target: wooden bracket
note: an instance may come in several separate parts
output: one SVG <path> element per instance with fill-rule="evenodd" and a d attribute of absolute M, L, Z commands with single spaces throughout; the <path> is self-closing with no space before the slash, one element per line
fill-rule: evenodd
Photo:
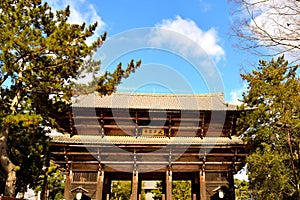
<path fill-rule="evenodd" d="M 135 132 L 136 138 L 137 138 L 139 134 L 138 133 L 138 126 L 139 128 L 138 123 L 138 114 L 136 111 L 135 116 Z"/>
<path fill-rule="evenodd" d="M 70 169 L 68 157 L 66 148 L 65 147 L 63 148 L 64 152 L 64 156 L 66 164 L 66 169 L 69 175 L 70 172 Z"/>
<path fill-rule="evenodd" d="M 101 161 L 101 155 L 100 148 L 97 148 L 97 159 L 100 163 Z"/>
<path fill-rule="evenodd" d="M 233 161 L 233 162 L 232 166 L 233 170 L 234 175 L 236 173 L 236 169 L 235 166 L 237 161 L 238 149 L 235 149 L 235 151 Z"/>
<path fill-rule="evenodd" d="M 70 129 L 71 137 L 76 134 L 76 129 L 74 123 L 73 116 L 72 112 L 67 113 L 69 114 L 69 121 Z"/>
<path fill-rule="evenodd" d="M 172 132 L 172 119 L 171 115 L 169 115 L 169 119 L 168 128 L 168 135 L 169 139 L 170 139 Z"/>
<path fill-rule="evenodd" d="M 231 118 L 229 130 L 227 135 L 231 140 L 232 137 L 234 125 L 234 121 L 235 117 L 233 116 L 231 116 Z"/>
<path fill-rule="evenodd" d="M 136 176 L 138 172 L 137 164 L 137 160 L 136 149 L 134 149 L 134 156 L 133 154 L 134 158 L 133 172 L 133 174 Z"/>
<path fill-rule="evenodd" d="M 103 171 L 103 167 L 101 163 L 102 162 L 99 162 L 98 167 L 98 175 L 101 176 L 102 176 Z"/>
<path fill-rule="evenodd" d="M 105 136 L 105 132 L 104 125 L 105 125 L 103 117 L 103 113 L 101 111 L 100 118 L 100 131 L 102 138 Z"/>
<path fill-rule="evenodd" d="M 202 161 L 203 162 L 202 165 L 201 171 L 201 175 L 203 175 L 205 171 L 206 159 L 206 152 L 205 150 L 204 155 Z"/>
<path fill-rule="evenodd" d="M 169 156 L 168 163 L 169 161 L 168 166 L 168 175 L 170 176 L 172 172 L 172 150 L 170 150 L 169 152 Z"/>
<path fill-rule="evenodd" d="M 205 118 L 205 116 L 203 113 L 201 125 L 200 138 L 203 139 L 205 132 L 204 128 L 205 124 L 205 120 L 204 122 Z"/>

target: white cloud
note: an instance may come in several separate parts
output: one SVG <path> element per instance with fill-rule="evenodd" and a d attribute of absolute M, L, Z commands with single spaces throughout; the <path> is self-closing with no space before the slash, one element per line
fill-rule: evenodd
<path fill-rule="evenodd" d="M 231 91 L 230 94 L 230 103 L 236 105 L 240 105 L 241 103 L 242 102 L 238 100 L 241 99 L 241 95 L 243 91 L 241 90 L 233 90 L 235 91 Z"/>
<path fill-rule="evenodd" d="M 189 38 L 198 44 L 213 60 L 217 62 L 222 58 L 224 58 L 225 54 L 225 52 L 223 48 L 218 44 L 219 40 L 217 35 L 217 31 L 213 28 L 209 29 L 210 30 L 205 31 L 198 27 L 196 23 L 192 20 L 188 19 L 184 19 L 179 16 L 176 16 L 175 19 L 166 19 L 162 20 L 159 24 L 154 25 L 159 28 L 166 29 L 180 33 Z M 165 40 L 167 39 L 162 37 L 161 40 Z M 182 45 L 178 45 L 181 46 L 182 48 Z M 158 38 L 155 39 L 158 40 Z M 177 42 L 180 43 L 180 41 Z"/>
<path fill-rule="evenodd" d="M 248 172 L 247 166 L 244 166 L 238 173 L 234 175 L 234 178 L 241 180 L 244 180 L 249 181 L 248 175 L 247 174 L 247 170 Z"/>
<path fill-rule="evenodd" d="M 247 89 L 247 85 L 245 84 L 242 86 L 244 87 L 236 90 L 231 91 L 230 94 L 230 103 L 233 104 L 237 105 L 241 105 L 243 103 L 239 100 L 242 100 L 242 95 L 244 91 L 245 93 Z"/>
<path fill-rule="evenodd" d="M 69 4 L 71 13 L 69 19 L 68 18 L 69 23 L 76 24 L 81 24 L 85 22 L 87 26 L 88 25 L 97 22 L 98 26 L 93 37 L 88 39 L 87 43 L 90 43 L 95 40 L 96 37 L 100 36 L 103 32 L 105 25 L 105 23 L 98 14 L 93 4 L 88 3 L 86 0 L 76 0 L 78 1 L 70 0 L 46 0 L 51 7 L 55 10 L 60 10 L 65 9 Z"/>

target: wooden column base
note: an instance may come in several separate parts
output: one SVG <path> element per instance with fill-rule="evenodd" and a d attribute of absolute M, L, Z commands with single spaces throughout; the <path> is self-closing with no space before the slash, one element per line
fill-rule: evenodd
<path fill-rule="evenodd" d="M 71 188 L 72 190 L 71 186 L 72 172 L 70 172 L 66 177 L 65 185 L 64 190 L 64 199 L 67 200 L 72 200 L 71 193 Z"/>
<path fill-rule="evenodd" d="M 167 170 L 166 173 L 166 200 L 172 200 L 172 172 L 171 170 Z"/>
<path fill-rule="evenodd" d="M 138 172 L 134 173 L 133 172 L 132 179 L 132 189 L 131 200 L 138 200 Z"/>
<path fill-rule="evenodd" d="M 103 191 L 104 175 L 104 171 L 99 171 L 98 173 L 97 182 L 96 197 L 97 200 L 100 199 L 102 199 L 103 195 Z"/>
<path fill-rule="evenodd" d="M 200 171 L 199 175 L 200 179 L 199 177 L 200 181 L 200 200 L 206 200 L 206 186 L 205 173 L 204 171 Z"/>

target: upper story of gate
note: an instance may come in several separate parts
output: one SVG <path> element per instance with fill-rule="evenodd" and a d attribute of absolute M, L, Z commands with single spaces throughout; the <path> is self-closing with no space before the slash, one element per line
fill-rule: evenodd
<path fill-rule="evenodd" d="M 184 137 L 229 137 L 236 136 L 236 121 L 240 113 L 237 109 L 237 106 L 226 103 L 221 93 L 213 94 L 142 94 L 118 93 L 108 96 L 100 96 L 96 93 L 87 94 L 73 97 L 72 111 L 70 114 L 70 129 L 71 135 L 91 135 L 112 136 L 118 136 L 173 137 L 177 136 Z"/>

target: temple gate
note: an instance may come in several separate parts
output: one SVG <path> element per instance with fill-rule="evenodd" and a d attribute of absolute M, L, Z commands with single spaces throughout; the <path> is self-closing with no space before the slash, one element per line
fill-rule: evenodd
<path fill-rule="evenodd" d="M 110 96 L 100 97 L 95 94 L 83 95 L 75 98 L 70 116 L 70 132 L 62 135 L 52 136 L 51 148 L 52 159 L 64 169 L 66 174 L 65 191 L 65 199 L 70 200 L 76 198 L 72 191 L 76 188 L 81 187 L 88 191 L 85 195 L 92 199 L 105 200 L 111 199 L 111 183 L 115 180 L 131 180 L 131 200 L 141 200 L 142 181 L 155 180 L 161 180 L 163 184 L 163 190 L 162 199 L 172 200 L 172 182 L 176 180 L 191 180 L 191 198 L 195 200 L 226 199 L 235 199 L 233 175 L 241 168 L 246 155 L 243 143 L 236 135 L 236 120 L 240 116 L 236 106 L 227 104 L 221 94 L 194 95 L 148 94 L 135 94 L 117 93 Z"/>

